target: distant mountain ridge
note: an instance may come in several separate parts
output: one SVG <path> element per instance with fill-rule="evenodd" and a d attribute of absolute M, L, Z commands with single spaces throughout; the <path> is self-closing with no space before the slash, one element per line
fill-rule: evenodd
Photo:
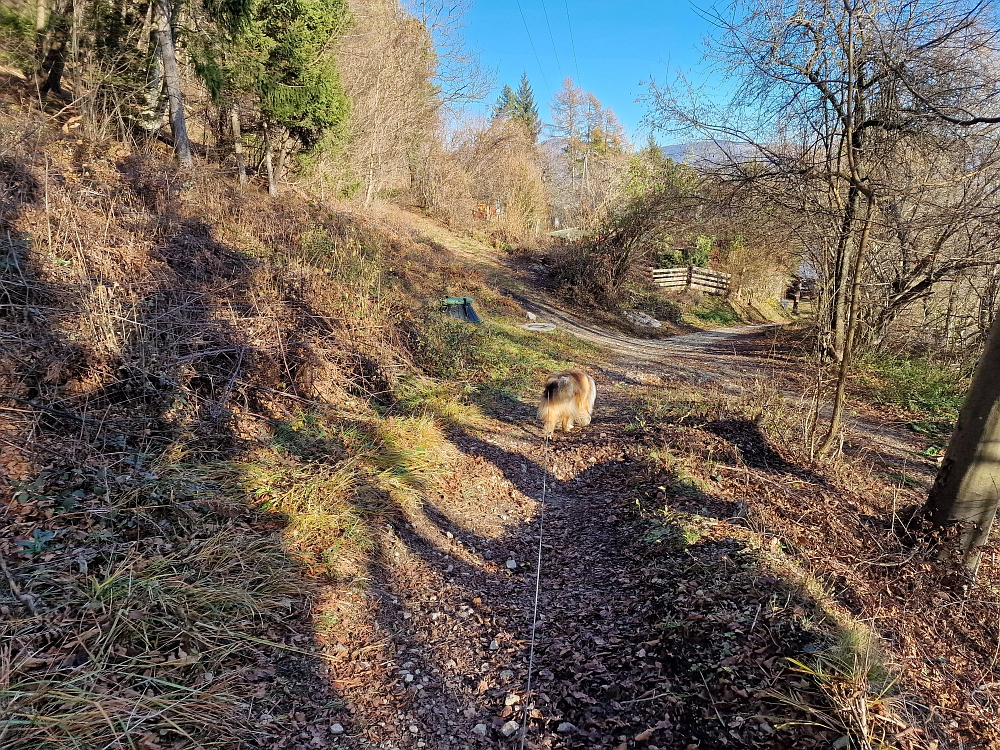
<path fill-rule="evenodd" d="M 674 161 L 692 166 L 705 166 L 726 162 L 732 158 L 746 158 L 755 154 L 755 149 L 747 143 L 736 141 L 723 141 L 701 140 L 661 146 L 663 154 Z M 562 171 L 567 171 L 561 159 L 567 143 L 566 138 L 555 137 L 541 141 L 538 146 L 551 166 Z"/>
<path fill-rule="evenodd" d="M 744 158 L 754 154 L 754 148 L 750 145 L 743 142 L 733 141 L 722 141 L 702 140 L 664 146 L 661 147 L 663 154 L 674 161 L 692 166 L 699 166 L 727 162 L 733 158 Z"/>

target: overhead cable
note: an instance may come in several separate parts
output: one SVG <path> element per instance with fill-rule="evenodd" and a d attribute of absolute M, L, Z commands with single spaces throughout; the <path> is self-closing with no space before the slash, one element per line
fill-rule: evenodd
<path fill-rule="evenodd" d="M 582 84 L 575 45 L 574 35 L 573 34 L 569 8 L 568 4 L 568 0 L 564 0 L 564 3 L 566 12 L 567 22 L 569 29 L 572 51 L 573 52 L 574 64 L 577 75 L 577 85 L 583 86 Z"/>
<path fill-rule="evenodd" d="M 552 94 L 552 90 L 547 81 L 537 50 L 535 46 L 519 0 L 515 0 L 525 28 L 529 43 L 531 47 L 537 62 L 543 82 L 550 97 Z"/>
<path fill-rule="evenodd" d="M 562 76 L 561 62 L 559 58 L 555 41 L 544 0 L 541 0 L 541 5 L 546 23 L 556 62 L 561 80 Z"/>

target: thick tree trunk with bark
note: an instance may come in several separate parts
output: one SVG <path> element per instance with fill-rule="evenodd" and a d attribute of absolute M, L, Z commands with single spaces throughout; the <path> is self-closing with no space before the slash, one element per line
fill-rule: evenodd
<path fill-rule="evenodd" d="M 171 10 L 169 0 L 155 0 L 156 5 L 158 53 L 161 57 L 169 107 L 169 117 L 174 144 L 174 152 L 182 167 L 191 167 L 193 163 L 191 145 L 187 130 L 180 84 L 180 78 L 171 24 Z"/>
<path fill-rule="evenodd" d="M 981 556 L 980 548 L 987 543 L 1000 499 L 1000 315 L 992 325 L 985 349 L 977 368 L 944 460 L 924 508 L 936 527 L 943 528 L 958 524 L 962 527 L 957 543 L 957 551 L 961 553 L 967 565 L 975 571 Z"/>
<path fill-rule="evenodd" d="M 147 107 L 143 114 L 142 126 L 151 133 L 155 134 L 162 128 L 164 115 L 170 104 L 163 98 L 163 69 L 162 56 L 157 52 L 154 56 L 145 95 Z"/>

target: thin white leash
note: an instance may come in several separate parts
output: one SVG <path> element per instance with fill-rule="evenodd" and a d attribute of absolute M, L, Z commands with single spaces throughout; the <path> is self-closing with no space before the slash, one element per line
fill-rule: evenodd
<path fill-rule="evenodd" d="M 520 741 L 520 750 L 524 750 L 530 717 L 531 681 L 532 676 L 540 590 L 540 583 L 542 564 L 542 554 L 543 530 L 548 469 L 547 454 L 549 437 L 546 433 L 545 437 L 542 466 L 543 470 L 543 484 L 540 504 L 541 510 L 539 518 L 538 547 L 534 601 L 529 652 L 529 659 L 523 724 Z"/>

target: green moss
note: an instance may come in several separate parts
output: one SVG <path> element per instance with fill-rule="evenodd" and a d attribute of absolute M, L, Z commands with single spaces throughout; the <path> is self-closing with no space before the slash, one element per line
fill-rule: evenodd
<path fill-rule="evenodd" d="M 689 315 L 693 317 L 696 323 L 709 324 L 716 326 L 732 325 L 741 322 L 741 318 L 725 298 L 713 296 L 705 296 L 689 311 Z"/>

